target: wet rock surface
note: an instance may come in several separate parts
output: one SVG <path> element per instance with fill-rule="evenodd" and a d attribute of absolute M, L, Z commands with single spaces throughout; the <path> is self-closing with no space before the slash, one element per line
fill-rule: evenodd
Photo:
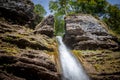
<path fill-rule="evenodd" d="M 54 16 L 52 15 L 50 15 L 44 19 L 37 25 L 35 31 L 36 29 L 35 33 L 37 34 L 41 33 L 39 34 L 44 34 L 50 37 L 53 37 L 54 35 Z"/>
<path fill-rule="evenodd" d="M 31 27 L 33 27 L 35 18 L 36 16 L 34 12 L 33 13 L 34 5 L 30 0 L 0 0 L 0 17 L 3 17 L 7 20 L 15 24 L 18 24 L 23 25 L 27 24 Z"/>
<path fill-rule="evenodd" d="M 94 50 L 99 49 L 109 49 L 114 50 L 118 49 L 118 44 L 115 42 L 117 38 L 116 38 L 109 34 L 106 28 L 105 28 L 106 26 L 100 21 L 94 18 L 93 16 L 89 15 L 81 14 L 77 14 L 79 15 L 74 15 L 66 16 L 65 20 L 66 24 L 66 27 L 65 25 L 66 32 L 64 36 L 64 40 L 65 44 L 71 48 L 72 49 L 78 49 L 76 50 L 83 49 L 81 50 L 92 49 Z"/>

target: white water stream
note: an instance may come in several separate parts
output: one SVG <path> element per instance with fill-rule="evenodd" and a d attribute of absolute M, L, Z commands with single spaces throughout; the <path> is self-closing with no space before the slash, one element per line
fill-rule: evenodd
<path fill-rule="evenodd" d="M 75 57 L 67 48 L 64 43 L 63 44 L 62 37 L 61 36 L 57 36 L 57 38 L 59 45 L 59 52 L 60 60 L 62 71 L 62 80 L 89 80 L 89 78 L 82 67 L 82 65 L 80 63 Z"/>

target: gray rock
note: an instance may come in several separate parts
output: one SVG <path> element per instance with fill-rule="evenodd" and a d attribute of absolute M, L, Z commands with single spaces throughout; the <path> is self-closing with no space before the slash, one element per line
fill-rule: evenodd
<path fill-rule="evenodd" d="M 36 56 L 36 60 L 37 59 L 40 61 L 36 61 L 33 59 L 25 57 L 20 57 L 12 56 L 4 55 L 0 55 L 0 61 L 1 59 L 0 68 L 0 79 L 3 80 L 60 80 L 58 75 L 56 69 L 55 65 L 50 61 L 49 62 L 38 58 Z M 45 58 L 45 56 L 41 56 L 41 57 Z M 40 58 L 40 55 L 38 55 L 39 56 Z M 4 71 L 5 70 L 7 71 Z"/>
<path fill-rule="evenodd" d="M 16 24 L 17 23 L 18 24 L 22 24 L 23 25 L 27 24 L 32 27 L 33 27 L 35 18 L 36 16 L 34 12 L 33 13 L 34 5 L 30 0 L 0 0 L 0 17 L 2 17 L 6 18 L 6 20 L 10 21 Z"/>
<path fill-rule="evenodd" d="M 40 34 L 38 33 L 43 34 L 44 34 L 50 37 L 53 37 L 54 33 L 54 16 L 50 15 L 44 19 L 37 25 L 35 29 L 35 33 Z"/>
<path fill-rule="evenodd" d="M 81 14 L 77 15 L 74 15 L 66 16 L 65 20 L 66 24 L 66 32 L 64 36 L 64 41 L 68 47 L 69 46 L 72 49 L 110 49 L 115 50 L 113 49 L 118 49 L 118 44 L 114 41 L 116 38 L 109 34 L 106 28 L 105 28 L 106 26 L 100 21 L 96 19 L 92 16 L 90 15 Z"/>

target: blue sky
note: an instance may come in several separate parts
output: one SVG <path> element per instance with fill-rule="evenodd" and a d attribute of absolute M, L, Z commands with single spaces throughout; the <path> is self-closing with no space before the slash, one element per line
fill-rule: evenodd
<path fill-rule="evenodd" d="M 32 0 L 34 4 L 41 4 L 45 9 L 47 13 L 46 15 L 47 15 L 51 14 L 49 8 L 49 1 L 51 0 Z"/>
<path fill-rule="evenodd" d="M 114 4 L 120 4 L 120 0 L 107 0 L 109 3 Z"/>
<path fill-rule="evenodd" d="M 40 4 L 44 7 L 47 12 L 46 16 L 50 14 L 51 14 L 49 8 L 49 1 L 51 0 L 32 0 L 34 4 Z M 120 0 L 107 0 L 109 3 L 114 4 L 120 4 Z"/>

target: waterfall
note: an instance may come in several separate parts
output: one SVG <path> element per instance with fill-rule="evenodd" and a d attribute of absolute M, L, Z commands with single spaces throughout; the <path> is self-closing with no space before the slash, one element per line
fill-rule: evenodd
<path fill-rule="evenodd" d="M 59 45 L 59 54 L 60 60 L 62 71 L 62 80 L 89 80 L 89 78 L 82 67 L 82 65 L 80 63 L 75 57 L 67 48 L 64 43 L 63 44 L 62 37 L 61 36 L 57 36 L 57 38 Z"/>

